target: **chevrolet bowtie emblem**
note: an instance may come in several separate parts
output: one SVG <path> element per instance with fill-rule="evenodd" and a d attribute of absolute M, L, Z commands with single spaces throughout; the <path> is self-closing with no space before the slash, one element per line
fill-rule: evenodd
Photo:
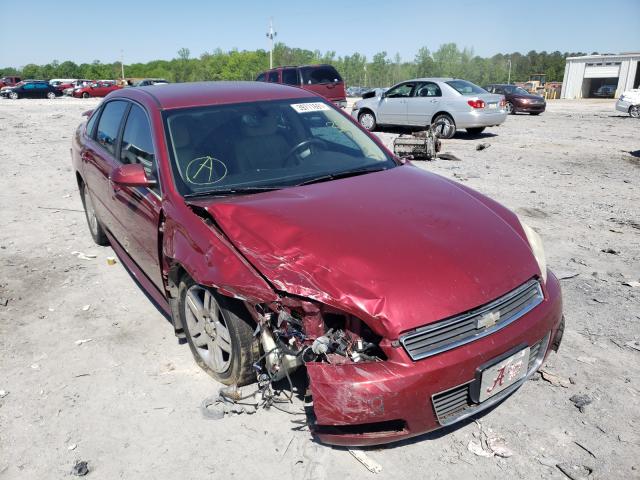
<path fill-rule="evenodd" d="M 477 328 L 488 328 L 493 326 L 499 321 L 500 317 L 500 311 L 494 312 L 489 312 L 483 315 L 478 319 L 477 324 Z"/>

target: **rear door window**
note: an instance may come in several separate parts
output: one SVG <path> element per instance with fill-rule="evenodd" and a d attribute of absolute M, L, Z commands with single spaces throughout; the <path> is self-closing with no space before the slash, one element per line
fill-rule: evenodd
<path fill-rule="evenodd" d="M 332 83 L 342 82 L 342 79 L 334 67 L 330 66 L 321 66 L 317 67 L 305 67 L 300 69 L 303 83 L 308 85 Z"/>
<path fill-rule="evenodd" d="M 299 85 L 298 73 L 297 69 L 283 69 L 282 74 L 282 83 L 289 85 L 293 85 L 294 86 Z"/>
<path fill-rule="evenodd" d="M 278 71 L 273 71 L 268 73 L 268 82 L 278 83 L 279 79 Z"/>
<path fill-rule="evenodd" d="M 127 102 L 121 101 L 112 101 L 105 105 L 103 112 L 98 123 L 96 139 L 98 143 L 104 147 L 107 151 L 113 155 L 115 155 L 115 148 L 118 134 L 123 115 L 127 107 Z"/>
<path fill-rule="evenodd" d="M 143 109 L 137 105 L 132 105 L 131 109 L 127 118 L 123 133 L 120 154 L 120 161 L 123 163 L 129 163 L 133 164 L 138 163 L 142 164 L 148 178 L 155 178 L 155 157 L 150 125 L 147 117 Z"/>

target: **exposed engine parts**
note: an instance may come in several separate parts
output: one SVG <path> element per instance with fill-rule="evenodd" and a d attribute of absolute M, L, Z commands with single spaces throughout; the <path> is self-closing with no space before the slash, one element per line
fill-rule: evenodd
<path fill-rule="evenodd" d="M 393 144 L 394 152 L 398 157 L 416 160 L 434 160 L 441 149 L 441 142 L 435 129 L 435 126 L 430 126 L 423 131 L 416 132 L 412 134 L 402 134 L 395 139 Z"/>
<path fill-rule="evenodd" d="M 360 321 L 343 314 L 321 312 L 310 303 L 300 307 L 268 306 L 262 305 L 256 306 L 251 312 L 258 324 L 254 334 L 260 342 L 262 355 L 253 365 L 257 380 L 257 388 L 247 395 L 233 386 L 221 389 L 217 397 L 205 399 L 202 406 L 203 415 L 208 418 L 223 418 L 225 414 L 253 413 L 260 408 L 267 409 L 271 407 L 293 414 L 305 413 L 292 411 L 282 404 L 292 404 L 294 388 L 291 376 L 300 366 L 311 363 L 325 363 L 339 365 L 350 363 L 375 362 L 383 359 L 384 355 L 376 342 L 380 340 Z M 285 387 L 278 390 L 273 384 L 286 380 Z"/>

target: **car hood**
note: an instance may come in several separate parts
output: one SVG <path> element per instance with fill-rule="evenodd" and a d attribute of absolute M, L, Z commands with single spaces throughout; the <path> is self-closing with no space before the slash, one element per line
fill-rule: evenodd
<path fill-rule="evenodd" d="M 485 202 L 453 182 L 410 165 L 345 179 L 251 195 L 194 202 L 208 211 L 236 247 L 277 290 L 313 299 L 346 311 L 364 320 L 375 330 L 389 338 L 396 338 L 401 332 L 466 311 L 499 297 L 537 274 L 539 270 L 523 235 Z"/>

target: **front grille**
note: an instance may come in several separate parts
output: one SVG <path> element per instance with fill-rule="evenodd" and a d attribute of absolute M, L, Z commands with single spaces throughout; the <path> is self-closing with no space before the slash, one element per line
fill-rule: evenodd
<path fill-rule="evenodd" d="M 441 424 L 445 425 L 453 423 L 457 418 L 465 414 L 465 411 L 473 408 L 475 410 L 468 413 L 472 414 L 484 404 L 477 404 L 472 402 L 470 392 L 471 386 L 473 382 L 469 382 L 432 396 L 432 400 L 437 419 Z M 545 350 L 549 340 L 549 333 L 544 339 L 531 346 L 527 374 L 527 376 L 531 375 L 541 364 Z"/>
<path fill-rule="evenodd" d="M 483 337 L 503 328 L 532 310 L 543 301 L 543 294 L 540 284 L 536 279 L 532 279 L 521 286 L 492 302 L 469 312 L 419 328 L 400 337 L 400 342 L 413 360 L 419 360 L 465 344 Z"/>

